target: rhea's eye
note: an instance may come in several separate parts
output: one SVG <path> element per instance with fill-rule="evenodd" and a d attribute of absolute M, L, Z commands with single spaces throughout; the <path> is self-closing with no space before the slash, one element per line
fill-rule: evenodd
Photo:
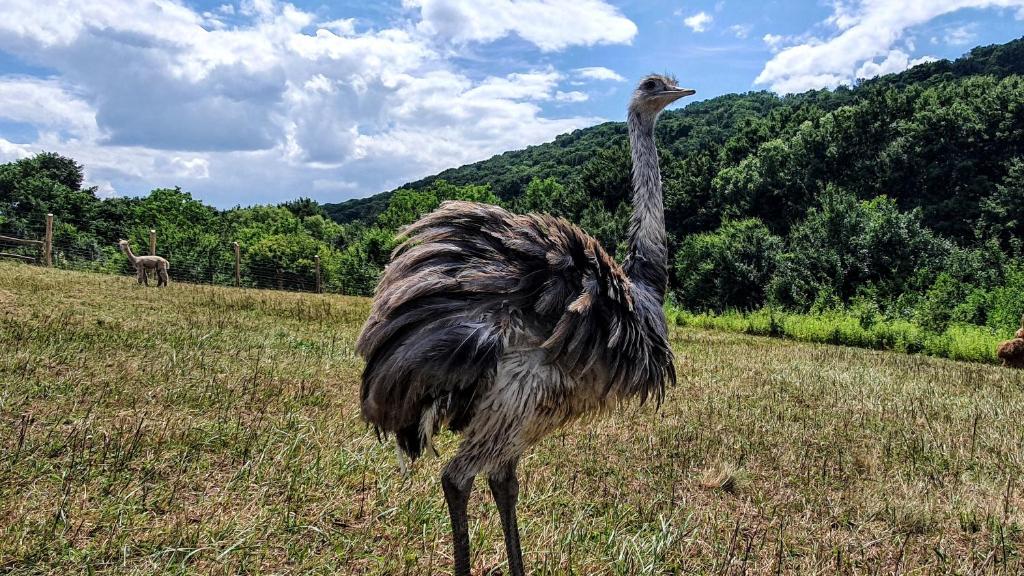
<path fill-rule="evenodd" d="M 647 80 L 641 85 L 642 89 L 649 91 L 654 89 L 656 86 L 656 82 L 653 80 Z"/>

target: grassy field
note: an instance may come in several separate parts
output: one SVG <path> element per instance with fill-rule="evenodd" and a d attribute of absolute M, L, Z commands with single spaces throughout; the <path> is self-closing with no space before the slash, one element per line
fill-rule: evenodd
<path fill-rule="evenodd" d="M 448 520 L 437 480 L 444 459 L 423 459 L 408 480 L 397 474 L 392 446 L 379 444 L 358 418 L 359 361 L 351 348 L 369 303 L 364 299 L 172 284 L 168 290 L 138 288 L 130 279 L 0 263 L 0 573 L 201 573 L 438 574 L 451 570 Z M 994 366 L 678 327 L 673 334 L 680 378 L 660 410 L 632 408 L 602 420 L 579 423 L 547 439 L 523 461 L 520 513 L 527 566 L 533 574 L 885 574 L 902 573 L 1017 574 L 1024 570 L 1024 374 Z M 501 574 L 505 560 L 499 522 L 484 481 L 479 478 L 470 507 L 475 573 Z M 440 439 L 441 455 L 452 455 L 457 439 L 447 434 Z"/>

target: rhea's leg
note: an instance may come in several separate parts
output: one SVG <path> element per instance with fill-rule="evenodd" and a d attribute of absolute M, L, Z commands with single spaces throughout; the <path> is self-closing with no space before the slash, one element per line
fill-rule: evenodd
<path fill-rule="evenodd" d="M 458 468 L 455 464 L 457 460 L 453 460 L 446 468 L 442 475 L 441 481 L 451 520 L 454 551 L 455 576 L 470 576 L 470 553 L 467 511 L 469 499 L 473 483 L 473 475 L 467 478 L 457 472 Z"/>
<path fill-rule="evenodd" d="M 497 507 L 499 511 L 505 539 L 510 576 L 521 576 L 525 574 L 522 557 L 516 510 L 519 486 L 516 471 L 517 462 L 514 460 L 489 475 L 489 485 Z"/>

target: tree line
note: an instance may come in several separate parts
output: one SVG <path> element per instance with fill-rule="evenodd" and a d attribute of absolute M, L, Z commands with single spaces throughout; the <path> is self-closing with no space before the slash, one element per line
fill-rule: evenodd
<path fill-rule="evenodd" d="M 144 197 L 99 198 L 95 187 L 83 187 L 83 167 L 74 160 L 54 153 L 41 153 L 35 156 L 0 165 L 0 234 L 28 239 L 41 238 L 46 213 L 54 213 L 53 250 L 59 265 L 102 272 L 131 273 L 126 258 L 118 251 L 117 240 L 128 239 L 136 253 L 147 253 L 151 228 L 157 230 L 158 253 L 170 261 L 173 280 L 226 284 L 234 283 L 235 259 L 232 244 L 238 241 L 241 254 L 241 284 L 248 287 L 311 290 L 315 289 L 315 256 L 319 256 L 324 291 L 355 295 L 370 295 L 396 241 L 396 231 L 449 198 L 498 203 L 486 186 L 451 186 L 439 181 L 426 190 L 395 194 L 388 208 L 370 223 L 356 222 L 340 224 L 329 218 L 318 203 L 306 197 L 272 206 L 237 207 L 223 211 L 207 205 L 179 188 L 157 188 Z"/>

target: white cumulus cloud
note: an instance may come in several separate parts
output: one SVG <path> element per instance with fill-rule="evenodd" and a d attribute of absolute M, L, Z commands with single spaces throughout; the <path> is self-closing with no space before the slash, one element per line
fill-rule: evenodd
<path fill-rule="evenodd" d="M 33 0 L 5 0 L 0 27 L 0 51 L 53 72 L 48 77 L 0 75 L 0 119 L 33 126 L 38 135 L 31 143 L 14 142 L 0 134 L 0 162 L 46 150 L 68 155 L 87 166 L 87 180 L 109 193 L 141 193 L 158 186 L 180 185 L 222 206 L 277 201 L 306 194 L 328 202 L 381 191 L 445 168 L 552 139 L 555 135 L 604 120 L 593 116 L 552 116 L 561 104 L 586 101 L 587 93 L 566 88 L 571 79 L 622 80 L 614 71 L 594 66 L 564 74 L 552 68 L 497 70 L 486 75 L 465 70 L 452 57 L 468 43 L 484 43 L 514 34 L 545 52 L 589 45 L 631 42 L 637 26 L 604 1 L 498 0 L 488 3 L 439 0 L 406 0 L 401 18 L 377 29 L 351 18 L 325 19 L 278 0 L 250 0 L 224 4 L 207 14 L 174 0 L 94 0 L 49 6 Z"/>
<path fill-rule="evenodd" d="M 861 79 L 873 78 L 877 76 L 900 72 L 916 65 L 936 60 L 935 58 L 927 56 L 915 59 L 911 59 L 908 54 L 898 49 L 894 49 L 888 53 L 885 59 L 878 62 L 871 60 L 863 63 L 856 73 L 856 78 Z"/>
<path fill-rule="evenodd" d="M 95 113 L 87 102 L 77 95 L 70 92 L 68 88 L 55 79 L 43 79 L 27 76 L 0 76 L 0 118 L 11 121 L 29 124 L 37 129 L 63 131 L 76 138 L 95 138 L 99 136 Z"/>
<path fill-rule="evenodd" d="M 323 179 L 315 179 L 312 183 L 314 190 L 321 191 L 350 191 L 358 189 L 358 184 L 354 182 L 345 180 Z"/>
<path fill-rule="evenodd" d="M 175 156 L 170 158 L 170 164 L 172 168 L 179 177 L 191 179 L 204 179 L 209 177 L 209 160 L 201 157 L 186 158 Z"/>
<path fill-rule="evenodd" d="M 32 156 L 32 147 L 27 145 L 14 143 L 5 139 L 0 136 L 0 162 L 4 163 L 13 161 Z"/>
<path fill-rule="evenodd" d="M 637 26 L 612 6 L 601 0 L 575 0 L 571 2 L 554 0 L 402 0 L 405 7 L 419 10 L 421 19 L 417 26 L 419 30 L 460 43 L 493 41 L 514 33 L 544 51 L 560 50 L 573 45 L 629 44 L 637 33 Z"/>
<path fill-rule="evenodd" d="M 920 63 L 922 59 L 911 59 L 897 47 L 909 29 L 944 15 L 970 8 L 979 9 L 1024 7 L 1024 0 L 841 0 L 833 3 L 833 12 L 824 24 L 833 28 L 835 33 L 829 38 L 820 40 L 814 37 L 792 38 L 769 34 L 764 37 L 765 44 L 777 52 L 764 66 L 754 83 L 770 86 L 775 92 L 786 93 L 851 83 L 863 73 L 888 73 Z"/>
<path fill-rule="evenodd" d="M 568 91 L 566 92 L 560 91 L 555 92 L 555 100 L 562 102 L 573 103 L 577 103 L 587 101 L 589 97 L 587 94 L 579 91 Z"/>
<path fill-rule="evenodd" d="M 761 38 L 764 42 L 772 52 L 776 52 L 780 49 L 781 45 L 786 39 L 786 36 L 768 33 Z"/>
<path fill-rule="evenodd" d="M 705 12 L 702 11 L 683 19 L 685 26 L 698 33 L 706 31 L 713 20 L 712 16 Z"/>
<path fill-rule="evenodd" d="M 737 24 L 729 27 L 730 32 L 736 37 L 740 39 L 744 39 L 748 37 L 753 28 L 753 26 L 749 24 Z"/>
<path fill-rule="evenodd" d="M 579 78 L 590 80 L 622 82 L 626 80 L 623 76 L 608 68 L 599 66 L 584 67 L 573 70 Z"/>
<path fill-rule="evenodd" d="M 949 29 L 945 33 L 944 39 L 947 44 L 957 46 L 967 46 L 976 40 L 977 36 L 974 25 L 963 25 Z"/>

